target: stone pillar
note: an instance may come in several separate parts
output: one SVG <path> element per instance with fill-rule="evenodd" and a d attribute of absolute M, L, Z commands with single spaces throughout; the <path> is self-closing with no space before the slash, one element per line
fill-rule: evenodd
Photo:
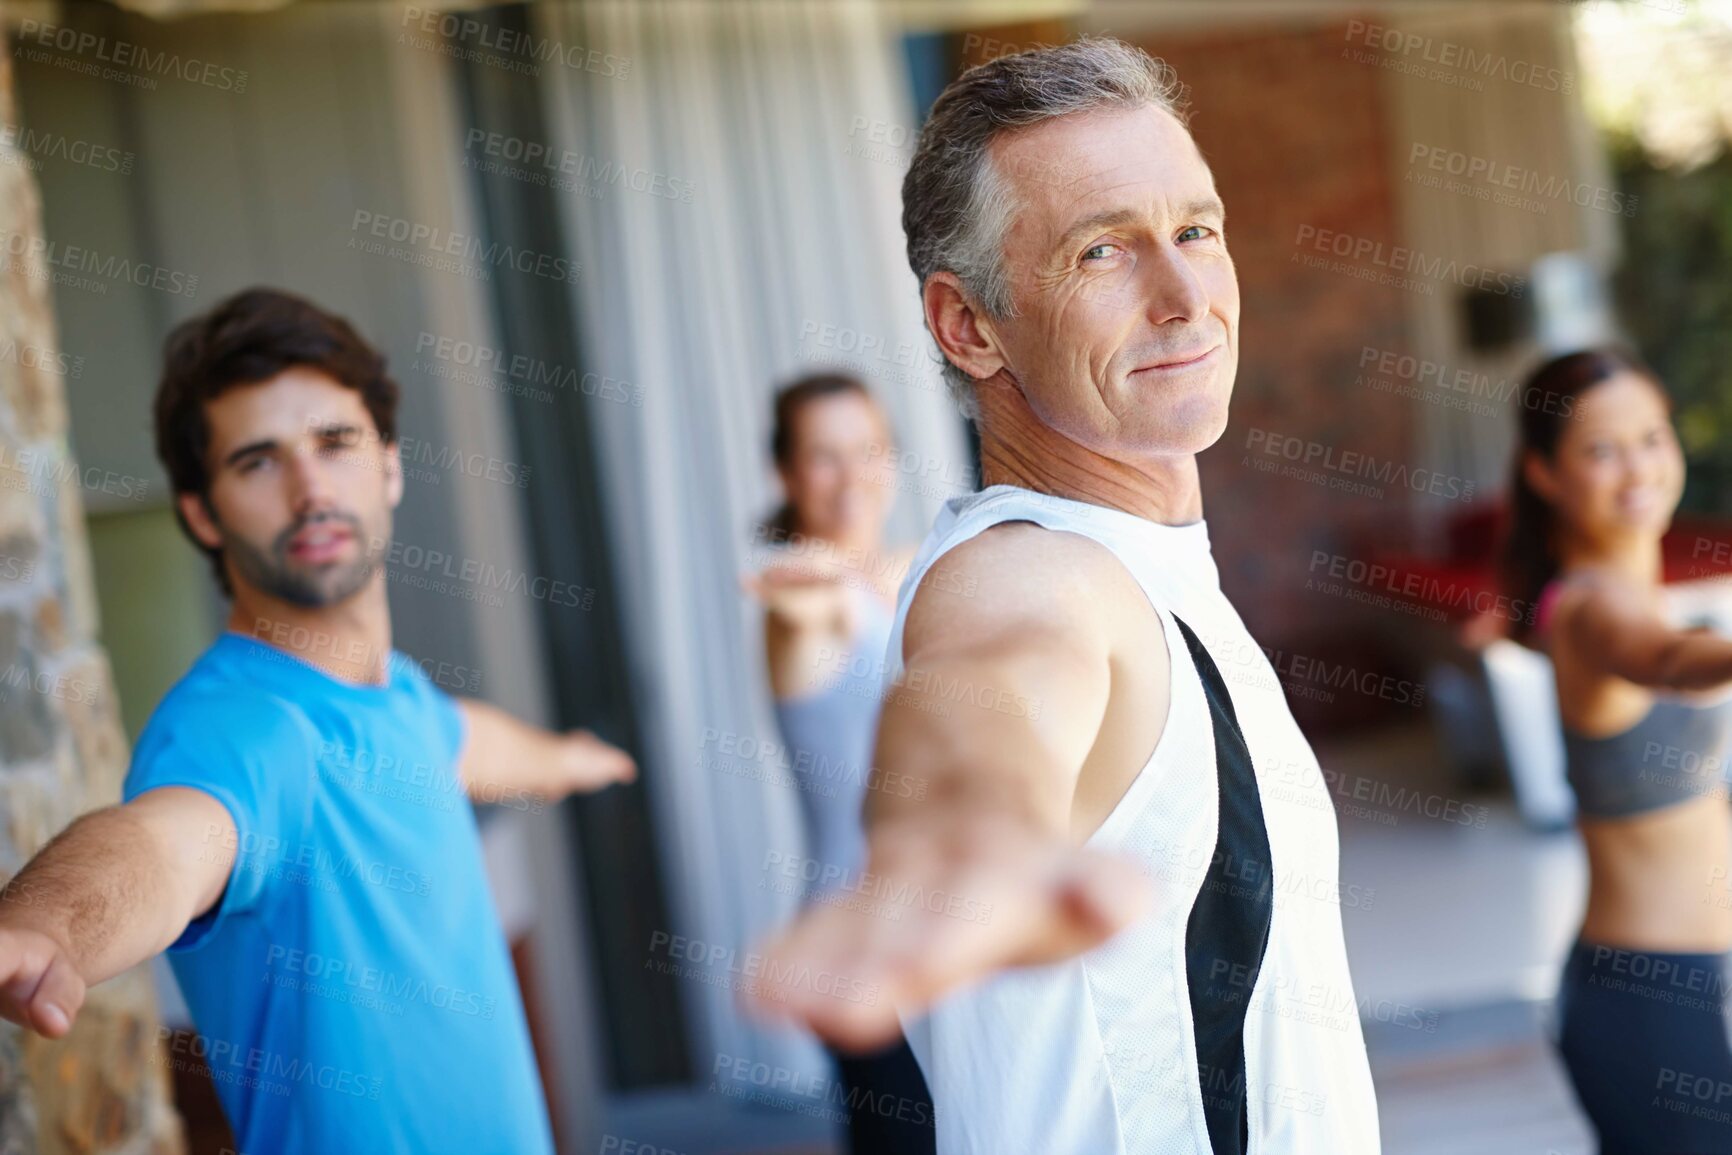
<path fill-rule="evenodd" d="M 50 283 L 18 238 L 41 237 L 40 196 L 26 158 L 15 147 L 17 119 L 8 48 L 0 53 L 0 235 L 10 239 L 0 254 L 0 879 L 7 878 L 79 813 L 116 802 L 128 755 L 106 655 L 97 640 L 98 626 L 77 470 L 67 441 L 66 372 L 59 357 Z M 92 990 L 71 1034 L 53 1043 L 0 1022 L 0 1155 L 137 1152 L 177 1155 L 184 1150 L 180 1120 L 171 1107 L 167 1063 L 148 971 L 140 967 Z"/>

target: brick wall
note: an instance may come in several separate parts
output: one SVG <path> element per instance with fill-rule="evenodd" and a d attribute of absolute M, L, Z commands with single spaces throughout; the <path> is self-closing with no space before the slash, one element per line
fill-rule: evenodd
<path fill-rule="evenodd" d="M 6 256 L 0 263 L 0 879 L 6 878 L 79 813 L 117 801 L 128 755 L 105 653 L 99 643 L 77 468 L 67 446 L 66 378 L 59 365 L 49 284 L 40 265 Z M 72 1034 L 52 1043 L 0 1022 L 0 1153 L 11 1155 L 134 1152 L 167 1155 L 183 1151 L 180 1126 L 168 1100 L 168 1075 L 148 972 L 140 968 L 93 989 Z M 10 146 L 11 131 L 0 133 L 0 236 L 8 237 L 7 255 L 41 234 L 40 198 L 27 159 Z M 9 53 L 0 51 L 0 125 L 16 126 Z"/>

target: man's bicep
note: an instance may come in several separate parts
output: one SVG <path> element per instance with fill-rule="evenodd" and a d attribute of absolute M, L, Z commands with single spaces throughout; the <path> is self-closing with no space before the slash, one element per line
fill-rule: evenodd
<path fill-rule="evenodd" d="M 187 905 L 188 922 L 207 913 L 221 900 L 238 853 L 239 831 L 228 805 L 206 790 L 188 786 L 163 786 L 144 791 L 122 806 L 123 811 L 148 829 L 167 864 Z"/>
<path fill-rule="evenodd" d="M 905 619 L 902 643 L 904 678 L 921 668 L 983 666 L 1023 688 L 1063 693 L 1053 682 L 1075 681 L 1080 699 L 1098 698 L 1105 709 L 1111 648 L 1111 612 L 1100 578 L 1100 547 L 1070 536 L 1016 523 L 997 527 L 954 548 L 938 560 L 921 579 Z"/>
<path fill-rule="evenodd" d="M 289 876 L 283 868 L 308 851 L 314 802 L 318 792 L 325 749 L 307 717 L 289 703 L 262 695 L 215 694 L 177 701 L 167 717 L 159 713 L 138 743 L 122 792 L 129 805 L 159 791 L 165 792 L 150 805 L 165 832 L 164 852 L 181 867 L 176 876 L 199 883 L 176 892 L 177 900 L 200 910 L 170 949 L 192 949 L 217 932 L 229 916 L 257 911 Z M 345 758 L 365 755 L 336 746 L 330 755 Z"/>
<path fill-rule="evenodd" d="M 501 775 L 518 770 L 535 752 L 524 743 L 525 725 L 499 708 L 478 699 L 451 699 L 450 716 L 456 721 L 447 728 L 455 753 L 454 762 L 460 782 L 471 797 L 480 799 L 490 783 L 496 783 Z"/>
<path fill-rule="evenodd" d="M 1000 555 L 969 597 L 952 597 L 923 578 L 904 626 L 902 674 L 888 690 L 879 735 L 878 761 L 883 766 L 945 776 L 967 774 L 1020 783 L 1047 819 L 1062 821 L 1078 774 L 1099 731 L 1110 694 L 1110 648 L 1091 607 L 1064 595 L 1068 577 L 1056 581 Z"/>
<path fill-rule="evenodd" d="M 1014 774 L 1050 788 L 1054 806 L 1067 799 L 1098 732 L 1108 699 L 1107 665 L 1075 647 L 1048 637 L 1025 636 L 1013 639 L 1000 636 L 916 651 L 895 684 L 887 688 L 878 737 L 878 763 L 890 767 L 919 766 L 945 772 L 964 771 L 997 775 Z"/>
<path fill-rule="evenodd" d="M 462 782 L 467 786 L 477 780 L 484 765 L 489 720 L 486 704 L 475 699 L 459 698 L 452 701 L 458 720 L 454 762 Z"/>
<path fill-rule="evenodd" d="M 1108 650 L 1084 633 L 1054 622 L 1004 609 L 978 618 L 960 614 L 940 627 L 905 640 L 903 669 L 896 686 L 916 697 L 934 699 L 934 704 L 969 707 L 1006 719 L 1038 723 L 1088 722 L 1091 733 L 1106 705 L 1110 688 Z M 956 711 L 935 710 L 942 717 Z"/>

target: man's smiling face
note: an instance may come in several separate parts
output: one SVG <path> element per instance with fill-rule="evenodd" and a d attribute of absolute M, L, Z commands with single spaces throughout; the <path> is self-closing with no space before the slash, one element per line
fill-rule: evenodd
<path fill-rule="evenodd" d="M 991 161 L 1015 195 L 1018 211 L 1004 239 L 1003 256 L 1017 315 L 982 321 L 994 336 L 1001 364 L 1041 423 L 1108 459 L 1131 462 L 1154 456 L 1195 454 L 1222 434 L 1238 358 L 1239 296 L 1235 270 L 1226 246 L 1223 211 L 1210 170 L 1184 126 L 1167 111 L 1147 105 L 1060 117 L 1001 137 L 991 146 Z"/>

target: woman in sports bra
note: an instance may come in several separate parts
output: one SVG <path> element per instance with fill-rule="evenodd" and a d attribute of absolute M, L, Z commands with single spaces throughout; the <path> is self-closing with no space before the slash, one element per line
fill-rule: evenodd
<path fill-rule="evenodd" d="M 806 824 L 809 869 L 800 876 L 838 880 L 808 900 L 871 901 L 847 891 L 858 886 L 866 855 L 862 817 L 881 701 L 881 681 L 897 591 L 914 551 L 884 549 L 883 530 L 894 493 L 893 451 L 887 417 L 864 385 L 852 376 L 826 373 L 798 380 L 777 393 L 771 449 L 787 500 L 763 529 L 771 556 L 746 585 L 765 607 L 765 651 L 778 724 Z M 913 1052 L 903 1040 L 879 1055 L 860 1056 L 832 1053 L 848 1096 L 850 1149 L 855 1152 L 932 1152 L 937 1142 L 929 1095 Z"/>
<path fill-rule="evenodd" d="M 1676 621 L 1663 589 L 1661 542 L 1683 491 L 1684 465 L 1664 387 L 1653 373 L 1624 352 L 1601 348 L 1556 358 L 1534 371 L 1523 392 L 1512 492 L 1513 517 L 1503 562 L 1514 603 L 1534 610 L 1516 626 L 1515 637 L 1551 656 L 1568 761 L 1589 868 L 1589 894 L 1582 928 L 1565 964 L 1558 999 L 1558 1045 L 1579 1100 L 1600 1135 L 1601 1155 L 1732 1153 L 1732 1062 L 1723 1010 L 1732 937 L 1732 902 L 1727 902 L 1732 830 L 1724 773 L 1732 714 L 1723 698 L 1732 686 L 1732 640 Z"/>

